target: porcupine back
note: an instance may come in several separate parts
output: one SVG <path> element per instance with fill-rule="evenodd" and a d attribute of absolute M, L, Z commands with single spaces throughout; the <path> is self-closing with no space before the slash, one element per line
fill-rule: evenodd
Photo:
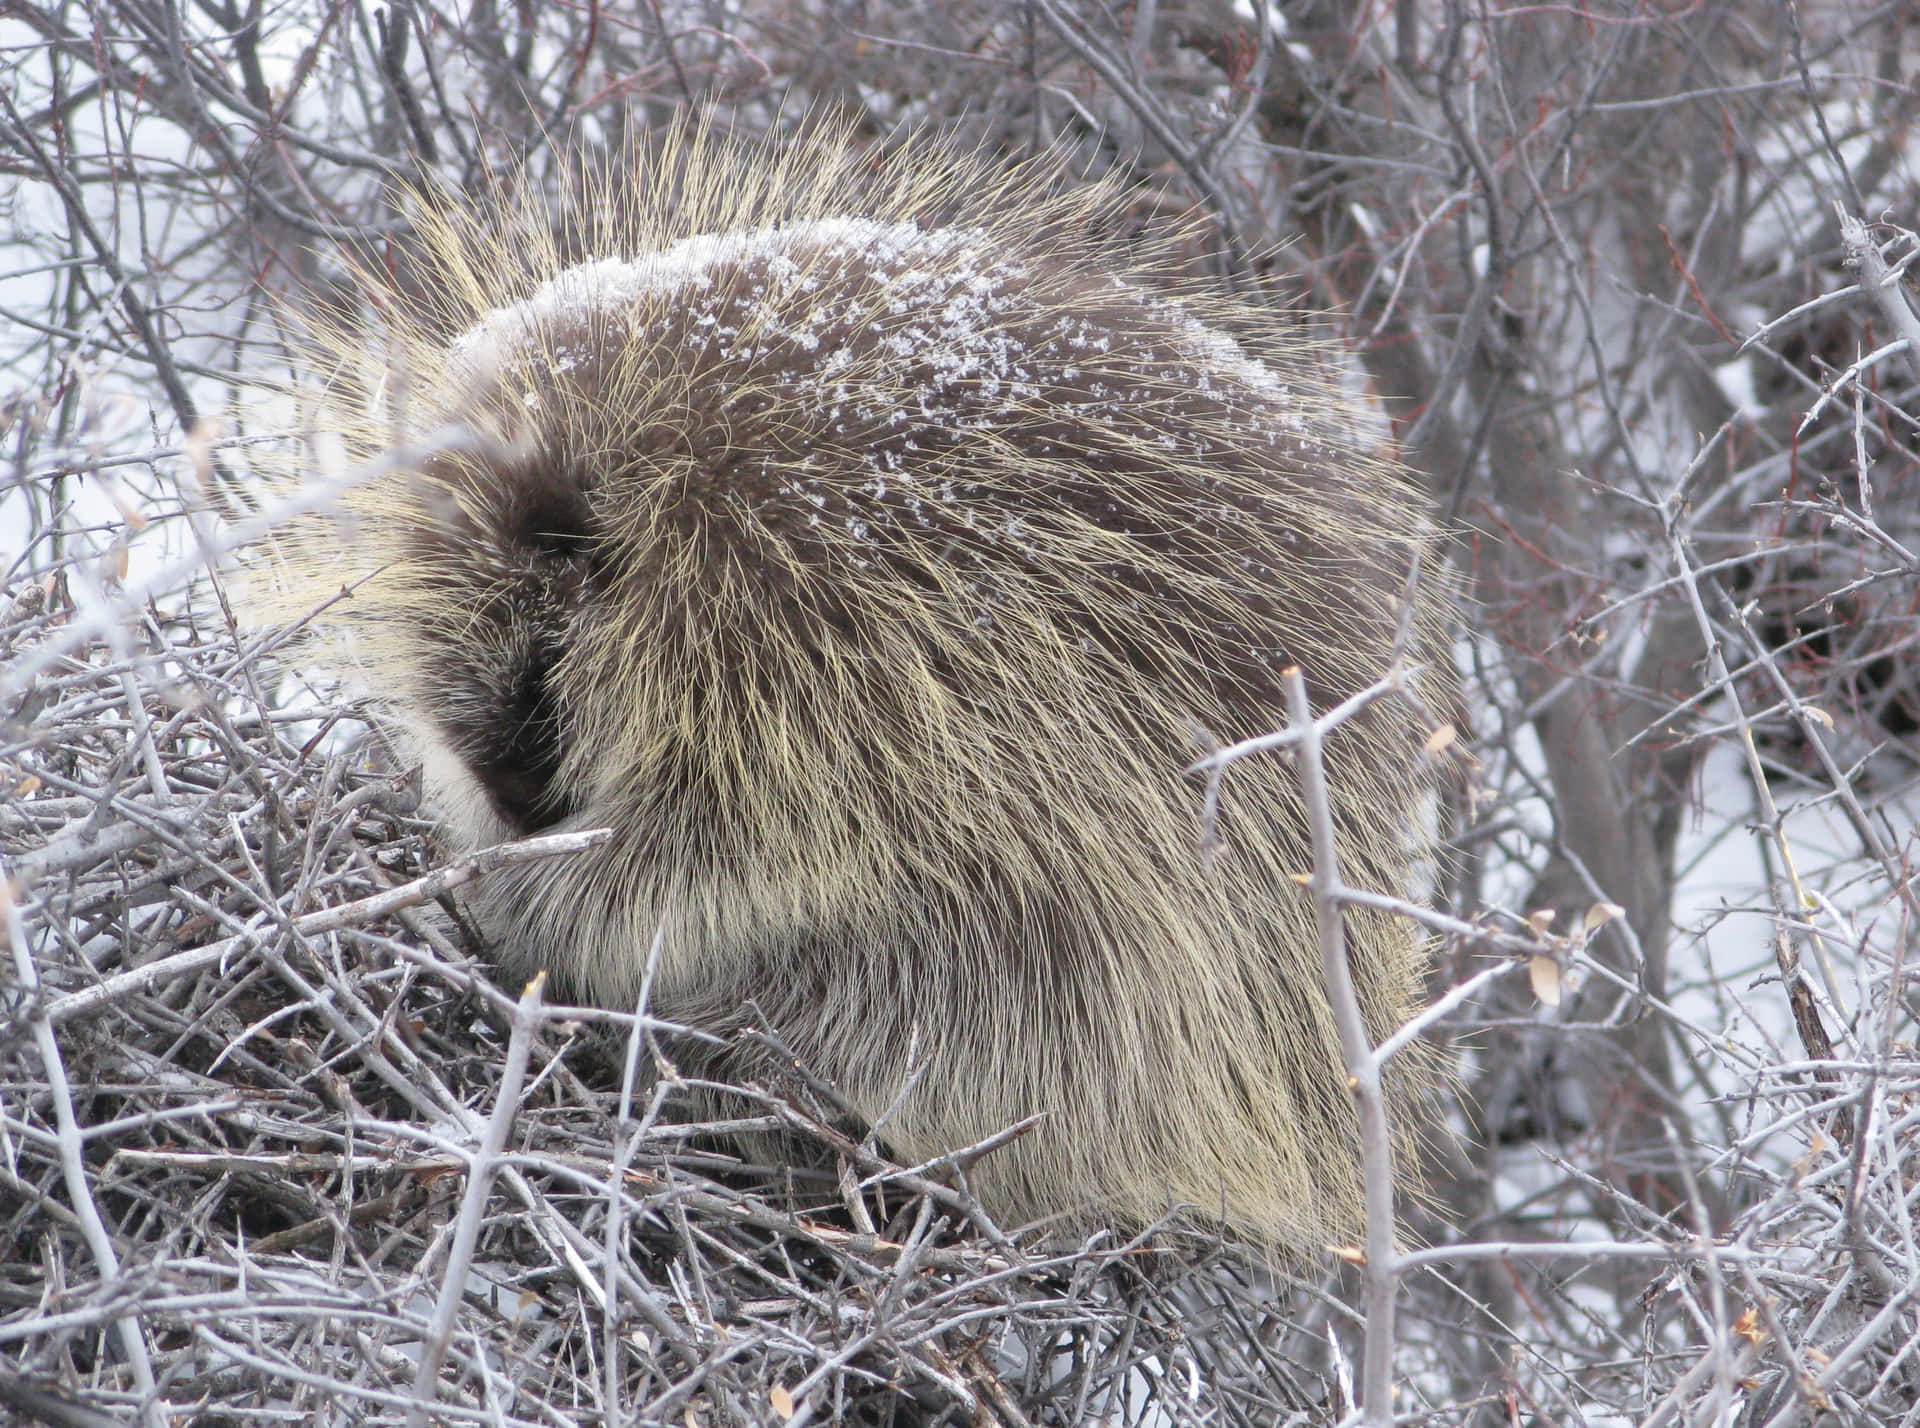
<path fill-rule="evenodd" d="M 381 336 L 343 324 L 315 343 L 332 381 L 308 421 L 364 460 L 409 441 L 418 452 L 288 537 L 289 610 L 367 578 L 322 618 L 345 638 L 335 647 L 411 734 L 456 843 L 604 825 L 615 837 L 590 854 L 494 873 L 466 901 L 513 976 L 547 968 L 560 995 L 631 1007 L 658 931 L 657 1012 L 723 1034 L 759 1017 L 869 1119 L 893 1105 L 917 1058 L 927 1070 L 883 1128 L 898 1155 L 925 1159 L 1043 1110 L 1045 1123 L 972 1169 L 969 1184 L 997 1215 L 1141 1225 L 1179 1202 L 1270 1249 L 1305 1249 L 1357 1222 L 1362 1204 L 1353 1114 L 1321 978 L 1311 902 L 1288 876 L 1311 867 L 1294 775 L 1270 760 L 1228 775 L 1213 858 L 1203 856 L 1198 754 L 1285 723 L 1281 671 L 1297 664 L 1322 709 L 1387 671 L 1410 567 L 1431 536 L 1420 493 L 1369 445 L 1308 346 L 1252 343 L 1261 320 L 1219 296 L 1119 262 L 1090 235 L 1112 227 L 1118 194 L 911 145 L 876 166 L 830 127 L 782 145 L 734 144 L 685 124 L 649 162 L 585 179 L 559 216 L 419 202 L 420 271 L 405 288 L 369 274 Z M 1386 699 L 1332 736 L 1328 759 L 1348 881 L 1403 892 L 1430 783 L 1412 708 Z M 1350 911 L 1351 957 L 1371 1033 L 1382 1037 L 1417 1008 L 1424 952 L 1404 924 Z M 1433 646 L 1438 600 L 1419 594 L 1414 642 Z M 1398 1114 L 1417 1093 L 1417 1070 L 1392 1081 Z"/>

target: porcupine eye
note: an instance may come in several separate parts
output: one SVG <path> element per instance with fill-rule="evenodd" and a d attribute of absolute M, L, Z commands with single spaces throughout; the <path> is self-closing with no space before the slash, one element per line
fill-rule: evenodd
<path fill-rule="evenodd" d="M 469 689 L 443 701 L 438 717 L 453 746 L 484 789 L 499 815 L 524 836 L 552 826 L 576 810 L 557 779 L 565 752 L 568 717 L 554 680 L 579 610 L 591 598 L 598 562 L 584 498 L 576 487 L 536 487 L 530 482 L 508 489 L 496 514 L 495 536 L 507 575 L 479 611 L 478 663 L 468 668 Z"/>
<path fill-rule="evenodd" d="M 556 482 L 546 485 L 528 479 L 508 490 L 501 515 L 507 546 L 516 554 L 554 565 L 553 575 L 561 573 L 560 567 L 567 567 L 584 578 L 596 567 L 586 492 L 577 484 Z"/>

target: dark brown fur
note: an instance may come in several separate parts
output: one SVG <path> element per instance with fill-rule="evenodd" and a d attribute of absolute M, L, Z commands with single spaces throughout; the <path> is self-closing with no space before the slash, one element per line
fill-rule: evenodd
<path fill-rule="evenodd" d="M 1284 723 L 1280 671 L 1298 664 L 1323 708 L 1384 675 L 1406 618 L 1421 650 L 1436 650 L 1438 604 L 1423 587 L 1410 618 L 1399 600 L 1428 525 L 1405 476 L 1373 456 L 1306 351 L 1253 351 L 1219 334 L 1252 318 L 1191 290 L 1173 300 L 1066 236 L 1096 219 L 1106 195 L 1026 202 L 968 163 L 917 155 L 897 193 L 853 181 L 825 138 L 793 160 L 684 133 L 668 163 L 712 186 L 692 209 L 605 190 L 596 247 L 623 261 L 571 269 L 550 246 L 522 255 L 440 209 L 429 229 L 440 307 L 398 320 L 417 432 L 462 422 L 474 435 L 352 499 L 356 549 L 323 532 L 299 539 L 291 567 L 339 580 L 345 556 L 385 567 L 346 614 L 358 659 L 413 733 L 462 842 L 571 827 L 611 826 L 612 843 L 582 858 L 497 874 L 469 902 L 514 969 L 548 968 L 563 993 L 630 1005 L 656 932 L 663 934 L 657 1009 L 723 1034 L 758 1015 L 866 1118 L 888 1112 L 919 1058 L 927 1071 L 884 1128 L 903 1155 L 929 1157 L 1040 1111 L 1049 1122 L 977 1169 L 974 1186 L 1001 1215 L 1071 1214 L 1137 1225 L 1180 1202 L 1273 1248 L 1303 1248 L 1352 1224 L 1360 1206 L 1351 1111 L 1320 979 L 1311 908 L 1288 878 L 1308 865 L 1298 795 L 1284 769 L 1254 765 L 1228 779 L 1217 866 L 1203 859 L 1196 754 Z M 1400 894 L 1421 851 L 1425 727 L 1406 704 L 1385 700 L 1334 735 L 1330 755 L 1348 879 Z M 1372 1033 L 1383 1037 L 1415 1008 L 1423 953 L 1404 925 L 1350 913 L 1354 968 Z M 389 427 L 371 397 L 335 406 L 333 420 L 368 448 Z M 917 203 L 972 193 L 946 227 L 922 227 Z"/>

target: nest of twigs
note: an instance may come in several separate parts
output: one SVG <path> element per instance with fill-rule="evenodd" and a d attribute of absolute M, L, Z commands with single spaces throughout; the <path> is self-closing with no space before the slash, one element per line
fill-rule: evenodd
<path fill-rule="evenodd" d="M 0 991 L 0 1415 L 79 1428 L 118 1424 L 427 1424 L 1318 1425 L 1354 1421 L 1355 1357 L 1368 1341 L 1357 1270 L 1329 1255 L 1317 1283 L 1291 1279 L 1206 1236 L 1167 1227 L 1133 1241 L 993 1223 L 967 1192 L 968 1167 L 1021 1127 L 923 1166 L 899 1165 L 792 1059 L 781 1083 L 714 1088 L 681 1075 L 675 1056 L 699 1032 L 632 1011 L 557 1007 L 491 978 L 489 954 L 458 915 L 457 888 L 509 859 L 567 857 L 594 833 L 563 834 L 449 859 L 416 787 L 344 694 L 307 685 L 266 638 L 236 633 L 215 579 L 146 598 L 114 555 L 62 555 L 47 526 L 0 607 L 0 836 L 8 943 Z M 1850 1021 L 1820 1010 L 1809 971 L 1785 989 L 1801 1034 L 1765 1032 L 1753 1009 L 1780 994 L 1770 949 L 1660 1009 L 1711 1086 L 1668 1201 L 1634 1193 L 1633 1167 L 1609 1162 L 1606 1118 L 1545 1149 L 1469 1142 L 1423 1168 L 1434 1188 L 1400 1269 L 1393 1365 L 1398 1423 L 1511 1427 L 1603 1412 L 1638 1427 L 1920 1423 L 1920 1276 L 1913 1147 L 1920 1142 L 1920 1065 L 1902 863 L 1860 939 Z M 1470 1052 L 1505 1022 L 1481 1010 L 1447 1028 Z M 1440 943 L 1445 966 L 1494 935 L 1491 916 Z M 1514 1017 L 1514 1026 L 1570 1044 L 1595 1028 Z M 1846 1029 L 1847 1046 L 1807 1053 L 1822 1014 Z M 1543 941 L 1512 970 L 1580 949 Z M 1816 985 L 1837 986 L 1830 936 Z"/>

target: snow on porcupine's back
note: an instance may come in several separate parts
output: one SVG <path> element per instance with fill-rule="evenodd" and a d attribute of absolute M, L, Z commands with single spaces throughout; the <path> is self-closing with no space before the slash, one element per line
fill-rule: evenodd
<path fill-rule="evenodd" d="M 1095 377 L 1084 392 L 1091 403 L 1138 403 L 1180 386 L 1196 395 L 1248 406 L 1271 441 L 1307 435 L 1308 423 L 1292 406 L 1298 394 L 1230 337 L 1202 323 L 1177 302 L 1155 296 L 1114 274 L 1053 315 L 1052 323 L 1032 330 L 1041 276 L 1023 256 L 997 256 L 998 239 L 985 230 L 841 217 L 731 233 L 696 235 L 641 257 L 587 259 L 544 282 L 525 300 L 489 311 L 450 344 L 448 374 L 483 373 L 497 361 L 525 360 L 540 345 L 548 378 L 564 377 L 605 350 L 595 324 L 625 319 L 634 324 L 628 340 L 644 343 L 650 334 L 642 324 L 669 311 L 687 339 L 674 359 L 694 353 L 798 384 L 797 397 L 833 398 L 850 377 L 877 387 L 909 366 L 925 372 L 919 387 L 892 391 L 894 423 L 1009 416 L 1081 375 L 1077 362 L 1115 358 L 1116 329 L 1159 335 L 1172 345 L 1167 353 L 1136 352 L 1156 386 L 1127 389 Z M 870 420 L 874 410 L 855 408 L 853 415 Z M 1121 319 L 1104 321 L 1096 303 Z"/>

